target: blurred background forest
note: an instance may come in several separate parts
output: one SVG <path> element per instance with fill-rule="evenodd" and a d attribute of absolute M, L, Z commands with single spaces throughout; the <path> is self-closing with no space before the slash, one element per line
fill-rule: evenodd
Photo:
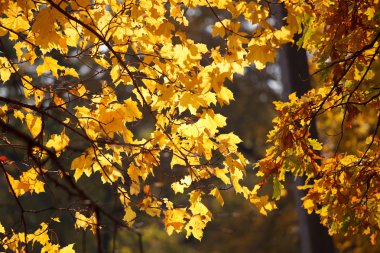
<path fill-rule="evenodd" d="M 201 242 L 192 238 L 186 239 L 184 234 L 175 234 L 169 237 L 160 222 L 151 218 L 140 220 L 136 225 L 136 229 L 140 232 L 144 252 L 165 253 L 179 252 L 188 253 L 203 252 L 207 253 L 252 252 L 258 253 L 281 252 L 287 253 L 300 252 L 300 231 L 296 209 L 296 203 L 292 186 L 294 179 L 289 178 L 288 188 L 281 193 L 286 197 L 281 199 L 278 205 L 278 209 L 270 213 L 266 217 L 258 213 L 256 209 L 244 199 L 227 189 L 222 193 L 225 200 L 225 205 L 222 209 L 215 201 L 210 201 L 209 206 L 214 215 L 213 220 L 205 230 L 205 234 Z M 280 67 L 276 64 L 272 64 L 264 71 L 257 71 L 253 66 L 245 71 L 245 76 L 236 76 L 233 83 L 228 86 L 234 93 L 235 101 L 228 106 L 218 109 L 222 114 L 228 118 L 226 132 L 234 131 L 243 141 L 239 149 L 250 159 L 251 167 L 262 157 L 266 147 L 266 135 L 272 126 L 271 120 L 275 117 L 274 108 L 272 102 L 283 98 L 283 89 L 280 79 Z M 207 44 L 209 48 L 224 43 L 222 39 L 217 40 L 211 36 L 211 25 L 216 21 L 209 9 L 198 9 L 187 9 L 186 14 L 191 24 L 186 31 L 194 41 Z M 102 233 L 102 241 L 111 248 L 114 244 L 117 252 L 123 253 L 137 252 L 140 246 L 138 236 L 132 232 L 124 231 L 110 231 L 105 228 Z M 95 247 L 93 240 L 87 240 L 93 236 L 90 231 L 77 230 L 72 234 L 69 225 L 62 222 L 56 224 L 56 229 L 67 242 L 75 242 L 81 252 L 93 252 Z M 379 252 L 380 245 L 370 246 L 368 240 L 359 236 L 355 238 L 334 238 L 336 246 L 339 252 Z M 91 81 L 92 86 L 95 82 L 100 83 L 109 78 L 92 62 L 84 56 L 80 58 L 72 58 L 70 64 Z M 0 215 L 3 219 L 3 224 L 12 224 L 20 217 L 8 214 L 16 209 L 16 203 L 10 198 L 5 182 L 0 185 Z M 16 98 L 23 93 L 15 77 L 9 85 L 0 87 L 0 96 Z M 97 192 L 97 185 L 90 180 L 83 180 L 84 188 L 102 202 L 107 203 L 109 192 Z M 318 125 L 322 139 L 330 146 L 334 138 L 325 134 L 328 129 L 334 128 L 334 121 L 322 118 Z M 135 132 L 142 137 L 150 132 L 151 123 L 147 120 L 134 127 Z M 0 145 L 0 155 L 4 155 L 16 161 L 20 158 L 21 154 L 3 151 Z M 57 202 L 68 202 L 69 197 L 57 190 L 55 194 Z M 255 172 L 253 168 L 248 170 L 247 182 L 255 182 Z M 47 73 L 41 83 L 46 84 L 54 82 L 53 77 Z M 78 151 L 72 150 L 73 157 L 77 157 L 81 150 L 81 143 L 77 143 Z M 360 131 L 365 131 L 358 126 L 352 130 L 356 136 L 360 136 Z M 34 201 L 27 204 L 31 207 L 38 209 L 39 203 Z M 56 214 L 52 211 L 39 214 L 53 217 Z M 342 148 L 349 148 L 354 140 L 345 140 L 347 145 Z M 157 177 L 164 181 L 166 176 L 157 171 Z M 68 85 L 64 83 L 56 83 L 57 88 Z M 113 232 L 118 234 L 115 240 L 110 236 Z M 253 31 L 254 27 L 247 25 L 245 29 Z M 62 221 L 73 218 L 68 215 L 63 217 Z M 50 200 L 40 197 L 38 201 L 45 202 Z M 108 203 L 108 207 L 112 208 L 113 203 Z M 129 91 L 119 90 L 121 94 Z M 199 31 L 198 27 L 207 27 Z M 54 129 L 54 125 L 45 126 Z M 39 224 L 37 217 L 34 224 Z M 28 68 L 23 71 L 28 72 Z"/>

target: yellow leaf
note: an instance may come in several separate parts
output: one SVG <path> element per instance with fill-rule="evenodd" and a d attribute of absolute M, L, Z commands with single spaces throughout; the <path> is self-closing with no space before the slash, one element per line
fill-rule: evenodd
<path fill-rule="evenodd" d="M 40 181 L 38 178 L 39 175 L 36 168 L 31 168 L 27 171 L 23 172 L 18 180 L 13 178 L 9 173 L 8 175 L 8 179 L 9 177 L 10 184 L 14 191 L 16 195 L 17 196 L 21 196 L 28 192 L 31 193 L 41 193 L 45 191 L 44 188 L 44 182 Z"/>
<path fill-rule="evenodd" d="M 224 169 L 215 168 L 215 176 L 222 180 L 224 184 L 228 185 L 229 184 L 231 183 L 230 179 L 226 174 L 228 173 L 228 169 L 224 168 Z"/>
<path fill-rule="evenodd" d="M 144 198 L 142 202 L 141 201 L 142 205 L 140 208 L 140 210 L 144 210 L 147 214 L 153 217 L 155 216 L 159 217 L 161 215 L 160 202 L 153 198 L 148 196 L 149 197 Z"/>
<path fill-rule="evenodd" d="M 35 138 L 40 134 L 42 127 L 42 122 L 41 118 L 33 114 L 29 113 L 28 113 L 25 118 L 27 126 L 33 137 L 34 138 Z"/>
<path fill-rule="evenodd" d="M 41 248 L 41 252 L 43 253 L 50 252 L 59 252 L 60 246 L 58 244 L 54 244 L 48 242 Z"/>
<path fill-rule="evenodd" d="M 272 62 L 274 62 L 276 55 L 276 53 L 275 48 L 267 46 L 268 45 L 263 46 L 259 45 L 253 45 L 248 48 L 249 52 L 247 56 L 247 60 L 250 62 L 253 62 L 258 70 L 261 70 L 265 68 L 267 63 Z"/>
<path fill-rule="evenodd" d="M 82 84 L 78 84 L 77 86 L 70 89 L 69 92 L 74 95 L 78 97 L 80 97 L 87 98 L 84 96 L 87 92 L 87 91 L 86 87 Z"/>
<path fill-rule="evenodd" d="M 312 212 L 314 207 L 314 203 L 313 200 L 309 199 L 305 199 L 307 200 L 304 200 L 303 205 L 304 207 L 308 212 L 310 215 Z"/>
<path fill-rule="evenodd" d="M 74 77 L 79 78 L 79 76 L 77 72 L 74 68 L 67 68 L 67 66 L 64 70 L 64 74 L 63 75 L 67 76 L 69 75 Z"/>
<path fill-rule="evenodd" d="M 40 225 L 40 228 L 39 228 L 33 233 L 27 235 L 27 240 L 29 241 L 33 241 L 33 243 L 37 242 L 41 244 L 42 245 L 50 244 L 49 241 L 50 239 L 48 233 L 48 224 L 44 222 L 43 221 Z"/>
<path fill-rule="evenodd" d="M 186 238 L 187 238 L 191 235 L 193 235 L 195 239 L 201 240 L 203 236 L 203 230 L 207 224 L 202 221 L 201 215 L 196 215 L 191 217 L 190 221 L 186 224 L 185 229 L 187 233 L 186 234 Z"/>
<path fill-rule="evenodd" d="M 59 152 L 65 149 L 68 145 L 70 139 L 69 138 L 65 133 L 65 131 L 63 131 L 60 135 L 54 134 L 52 135 L 50 140 L 46 143 L 46 147 L 48 148 L 52 148 L 57 152 Z"/>
<path fill-rule="evenodd" d="M 1 79 L 3 84 L 4 83 L 9 80 L 12 73 L 14 72 L 11 65 L 7 59 L 6 57 L 0 57 L 0 81 Z"/>
<path fill-rule="evenodd" d="M 174 166 L 175 165 L 181 165 L 186 166 L 186 163 L 185 159 L 184 159 L 177 154 L 174 154 L 172 157 L 170 165 L 172 169 Z"/>
<path fill-rule="evenodd" d="M 202 192 L 199 190 L 194 190 L 189 194 L 190 196 L 190 200 L 189 198 L 190 204 L 191 204 L 189 208 L 194 215 L 197 214 L 201 215 L 205 218 L 202 219 L 211 220 L 211 214 L 207 207 L 201 202 L 201 196 Z"/>
<path fill-rule="evenodd" d="M 309 138 L 308 141 L 311 146 L 314 150 L 322 150 L 322 148 L 323 148 L 321 143 L 319 142 L 317 141 L 319 140 Z"/>
<path fill-rule="evenodd" d="M 29 23 L 23 12 L 22 8 L 15 2 L 9 1 L 11 2 L 7 2 L 8 8 L 7 14 L 7 18 L 2 18 L 2 23 L 1 21 L 2 26 L 6 27 L 12 31 L 17 32 L 15 33 L 27 31 L 30 27 Z"/>
<path fill-rule="evenodd" d="M 56 222 L 60 222 L 60 218 L 58 217 L 54 217 L 50 219 L 54 221 Z"/>
<path fill-rule="evenodd" d="M 23 121 L 25 117 L 24 113 L 23 113 L 19 110 L 14 110 L 13 117 L 14 115 L 15 119 L 21 119 L 19 120 Z"/>
<path fill-rule="evenodd" d="M 189 199 L 191 204 L 193 205 L 200 201 L 201 201 L 201 196 L 202 192 L 199 190 L 193 190 L 193 191 L 189 193 L 190 197 L 190 199 Z"/>
<path fill-rule="evenodd" d="M 31 30 L 34 34 L 36 43 L 39 47 L 43 54 L 50 51 L 50 50 L 55 49 L 60 51 L 66 54 L 68 49 L 65 37 L 56 28 L 57 19 L 59 16 L 59 12 L 53 8 L 42 8 L 37 14 Z M 62 22 L 62 18 L 60 21 Z"/>
<path fill-rule="evenodd" d="M 224 201 L 222 196 L 219 190 L 217 190 L 219 189 L 215 187 L 212 191 L 211 189 L 210 195 L 214 196 L 221 206 L 224 206 Z"/>
<path fill-rule="evenodd" d="M 110 63 L 106 60 L 103 58 L 93 58 L 96 63 L 102 67 L 106 69 L 110 67 Z M 116 79 L 118 78 L 116 77 L 112 77 Z"/>
<path fill-rule="evenodd" d="M 376 10 L 373 6 L 368 8 L 367 9 L 365 12 L 365 13 L 367 16 L 368 20 L 372 20 L 375 15 L 376 11 Z"/>
<path fill-rule="evenodd" d="M 57 95 L 55 95 L 53 99 L 55 105 L 59 106 L 65 109 L 66 109 L 66 101 Z"/>
<path fill-rule="evenodd" d="M 130 228 L 133 225 L 137 216 L 135 212 L 134 212 L 130 206 L 128 206 L 123 210 L 125 211 L 125 215 L 124 215 L 123 219 L 127 224 Z"/>
<path fill-rule="evenodd" d="M 32 82 L 32 78 L 29 76 L 24 76 L 23 75 L 22 80 L 24 91 L 25 96 L 28 98 L 33 94 L 34 88 L 31 83 Z"/>
<path fill-rule="evenodd" d="M 222 86 L 219 92 L 217 92 L 217 96 L 218 100 L 221 105 L 225 104 L 229 105 L 231 100 L 234 100 L 234 97 L 232 92 L 227 88 L 223 86 Z"/>
<path fill-rule="evenodd" d="M 60 253 L 75 253 L 75 250 L 73 248 L 74 244 L 69 244 L 69 245 L 65 247 L 60 249 L 59 252 Z"/>
<path fill-rule="evenodd" d="M 376 232 L 372 234 L 371 233 L 370 240 L 371 244 L 374 245 L 376 244 L 376 240 L 377 234 Z"/>
<path fill-rule="evenodd" d="M 179 100 L 178 108 L 180 113 L 185 112 L 183 111 L 189 110 L 192 115 L 195 115 L 198 109 L 202 107 L 206 107 L 210 105 L 210 104 L 214 104 L 216 103 L 215 94 L 211 92 L 208 92 L 204 94 L 193 93 L 189 92 L 184 92 L 180 99 Z"/>
<path fill-rule="evenodd" d="M 234 150 L 236 150 L 236 146 L 237 144 L 242 142 L 242 141 L 238 136 L 231 132 L 231 133 L 226 134 L 222 134 L 218 135 L 216 139 L 217 141 L 226 145 L 226 147 L 231 148 Z"/>
<path fill-rule="evenodd" d="M 253 190 L 249 193 L 249 199 L 252 204 L 254 204 L 261 214 L 266 215 L 267 215 L 267 211 L 271 211 L 277 208 L 277 207 L 273 201 L 269 201 L 269 197 L 266 195 L 263 196 L 259 196 L 258 197 L 257 192 L 260 187 L 259 185 L 256 185 Z"/>
<path fill-rule="evenodd" d="M 64 67 L 59 65 L 57 60 L 51 57 L 47 56 L 45 57 L 43 57 L 43 64 L 38 66 L 36 69 L 38 76 L 42 75 L 47 71 L 51 71 L 54 77 L 55 76 L 56 78 L 60 77 L 58 75 L 58 70 L 64 71 L 62 70 L 66 69 Z"/>
<path fill-rule="evenodd" d="M 97 220 L 94 213 L 89 217 L 87 217 L 79 212 L 76 212 L 75 215 L 76 222 L 75 223 L 75 227 L 76 229 L 83 228 L 85 231 L 89 225 L 93 234 L 96 234 L 97 222 Z"/>
<path fill-rule="evenodd" d="M 346 156 L 340 160 L 340 163 L 344 166 L 349 166 L 358 161 L 359 160 L 356 156 L 352 155 L 348 155 Z"/>
<path fill-rule="evenodd" d="M 186 208 L 176 208 L 174 209 L 170 209 L 165 212 L 164 224 L 168 234 L 171 235 L 174 231 L 178 233 L 181 232 L 181 231 L 183 227 L 186 222 L 185 220 L 188 215 L 187 211 L 186 213 Z"/>
<path fill-rule="evenodd" d="M 226 19 L 225 19 L 220 22 L 218 22 L 213 26 L 212 31 L 212 36 L 214 37 L 219 34 L 219 36 L 223 38 L 225 35 L 226 29 L 224 27 L 228 26 L 231 22 L 230 20 Z"/>
<path fill-rule="evenodd" d="M 92 166 L 93 164 L 93 157 L 91 151 L 88 152 L 74 159 L 71 164 L 71 169 L 74 170 L 75 170 L 74 177 L 74 178 L 77 182 L 79 179 L 83 174 L 84 173 L 88 176 L 90 176 L 93 172 Z"/>
<path fill-rule="evenodd" d="M 34 89 L 35 104 L 37 107 L 40 106 L 40 105 L 43 101 L 45 96 L 45 92 L 43 90 L 39 89 Z"/>
<path fill-rule="evenodd" d="M 131 186 L 130 187 L 130 192 L 132 195 L 136 195 L 140 193 L 140 183 L 139 179 L 140 171 L 138 167 L 133 163 L 131 163 L 127 171 L 128 175 L 130 178 L 132 182 Z"/>
<path fill-rule="evenodd" d="M 142 114 L 138 107 L 137 103 L 130 98 L 128 98 L 128 99 L 124 101 L 125 108 L 123 116 L 126 121 L 128 122 L 132 122 L 138 119 L 142 118 Z"/>
<path fill-rule="evenodd" d="M 0 233 L 5 234 L 5 229 L 1 223 L 0 224 Z"/>
<path fill-rule="evenodd" d="M 190 175 L 188 175 L 186 176 L 179 181 L 181 182 L 175 182 L 171 184 L 171 188 L 173 189 L 176 194 L 179 193 L 183 193 L 185 188 L 187 188 L 191 186 L 192 180 Z"/>
<path fill-rule="evenodd" d="M 110 75 L 114 84 L 117 85 L 121 82 L 121 78 L 122 68 L 119 64 L 114 64 L 110 72 Z"/>
<path fill-rule="evenodd" d="M 87 92 L 87 90 L 85 86 L 83 85 L 78 85 L 78 89 L 77 90 L 79 94 L 80 97 L 84 96 Z"/>
<path fill-rule="evenodd" d="M 40 193 L 45 191 L 44 188 L 44 182 L 40 181 L 37 177 L 39 176 L 39 174 L 36 168 L 32 168 L 22 174 L 20 178 L 20 183 L 28 185 L 28 191 L 32 193 L 34 192 L 36 193 Z"/>
<path fill-rule="evenodd" d="M 9 109 L 7 104 L 4 104 L 6 105 L 0 107 L 0 119 L 4 119 L 2 120 L 7 121 L 7 113 L 8 109 Z"/>

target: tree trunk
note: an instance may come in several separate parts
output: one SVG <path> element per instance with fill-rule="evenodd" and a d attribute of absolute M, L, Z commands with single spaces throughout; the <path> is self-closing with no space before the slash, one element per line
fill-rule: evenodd
<path fill-rule="evenodd" d="M 301 96 L 311 89 L 310 79 L 306 52 L 302 49 L 299 49 L 295 46 L 288 44 L 283 46 L 279 53 L 279 60 L 281 72 L 281 80 L 283 84 L 284 91 L 282 92 L 285 100 L 290 93 L 296 92 L 297 96 Z M 299 222 L 301 242 L 301 247 L 302 253 L 334 253 L 335 251 L 333 241 L 326 228 L 320 224 L 319 216 L 313 213 L 312 215 L 308 215 L 305 209 L 302 208 L 302 203 L 301 199 L 304 195 L 304 192 L 295 189 L 296 202 L 297 206 L 297 211 L 299 218 Z M 312 122 L 310 132 L 311 130 L 311 138 L 317 139 L 318 135 L 315 122 Z M 304 184 L 304 178 L 297 178 L 295 182 L 294 188 Z"/>
<path fill-rule="evenodd" d="M 308 215 L 306 211 L 302 206 L 301 198 L 305 195 L 305 192 L 297 189 L 297 186 L 304 185 L 305 179 L 303 178 L 296 178 L 294 185 L 297 212 L 299 217 L 299 221 L 301 244 L 301 253 L 334 253 L 335 250 L 332 238 L 328 233 L 327 228 L 320 224 L 320 219 L 318 215 L 314 214 Z M 281 79 L 283 86 L 283 98 L 285 101 L 290 93 L 296 92 L 297 96 L 301 96 L 311 89 L 311 85 L 306 51 L 291 44 L 285 44 L 279 51 L 279 61 L 281 72 Z M 274 4 L 273 7 L 277 28 L 279 28 L 285 24 L 284 17 L 286 17 L 286 10 L 282 4 Z M 318 135 L 315 122 L 313 121 L 310 128 L 311 138 L 318 139 Z M 296 42 L 300 37 L 295 37 Z"/>

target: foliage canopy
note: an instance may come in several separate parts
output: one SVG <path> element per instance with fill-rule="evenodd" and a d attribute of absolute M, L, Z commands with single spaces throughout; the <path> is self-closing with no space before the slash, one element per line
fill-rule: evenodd
<path fill-rule="evenodd" d="M 70 213 L 75 229 L 89 229 L 97 236 L 105 227 L 105 219 L 119 228 L 134 230 L 136 221 L 143 213 L 161 219 L 168 233 L 185 231 L 187 238 L 191 235 L 200 240 L 212 214 L 202 200 L 211 195 L 223 206 L 223 189 L 231 187 L 254 205 L 263 215 L 276 208 L 275 201 L 280 198 L 285 176 L 288 172 L 309 178 L 302 188 L 308 191 L 303 203 L 308 212 L 317 212 L 330 232 L 348 234 L 365 233 L 374 241 L 380 225 L 379 128 L 379 74 L 380 26 L 378 0 L 340 1 L 306 0 L 260 1 L 204 0 L 194 1 L 178 0 L 96 0 L 56 1 L 0 0 L 0 52 L 1 81 L 6 87 L 22 89 L 22 96 L 0 96 L 1 150 L 14 150 L 14 157 L 1 156 L 0 166 L 10 194 L 17 203 L 21 215 L 20 224 L 0 225 L 1 241 L 4 247 L 15 252 L 24 252 L 33 247 L 41 247 L 41 252 L 74 252 L 73 244 L 63 247 L 51 236 L 51 225 L 58 222 L 61 213 Z M 256 164 L 257 174 L 263 179 L 251 188 L 241 183 L 250 164 L 236 146 L 242 141 L 233 133 L 226 133 L 221 130 L 226 124 L 226 118 L 214 111 L 215 107 L 228 105 L 234 96 L 224 84 L 236 74 L 244 74 L 244 69 L 252 65 L 261 70 L 275 60 L 277 48 L 286 43 L 293 43 L 296 34 L 303 34 L 297 45 L 311 53 L 317 87 L 301 97 L 292 94 L 287 102 L 275 102 L 278 115 L 274 120 L 274 128 L 268 135 L 269 146 L 265 157 Z M 189 38 L 187 32 L 192 29 L 189 11 L 205 7 L 216 20 L 212 27 L 212 35 L 221 42 L 213 48 Z M 112 192 L 116 208 L 123 208 L 123 216 L 117 217 L 95 197 L 88 194 L 82 183 L 87 176 L 102 183 L 101 187 Z M 52 205 L 31 209 L 24 202 L 42 195 L 54 199 L 54 188 L 59 188 L 70 196 L 67 206 L 52 201 Z M 310 123 L 317 118 L 326 121 L 325 127 L 338 131 L 338 139 L 324 136 L 325 145 L 309 137 Z M 56 219 L 41 221 L 39 228 L 30 228 L 27 216 L 41 212 L 54 212 Z M 364 125 L 354 148 L 347 148 L 345 134 Z M 286 8 L 285 24 L 281 26 L 273 18 L 279 4 Z M 269 181 L 273 181 L 273 197 L 259 194 L 260 188 Z M 149 119 L 153 123 L 144 135 L 137 135 L 135 130 Z M 81 71 L 78 63 L 87 66 L 88 72 Z"/>

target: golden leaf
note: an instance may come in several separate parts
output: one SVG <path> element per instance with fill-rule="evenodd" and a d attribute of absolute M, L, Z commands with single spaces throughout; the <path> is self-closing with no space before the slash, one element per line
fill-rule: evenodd
<path fill-rule="evenodd" d="M 60 253 L 75 253 L 75 250 L 73 248 L 74 244 L 69 244 L 69 245 L 65 247 L 60 249 L 59 252 Z"/>
<path fill-rule="evenodd" d="M 195 239 L 201 240 L 203 236 L 203 230 L 207 224 L 202 220 L 201 215 L 194 215 L 196 216 L 192 216 L 189 221 L 186 225 L 185 227 L 186 233 L 186 238 L 187 238 L 191 235 L 193 235 Z"/>
<path fill-rule="evenodd" d="M 39 76 L 44 74 L 47 71 L 51 71 L 54 77 L 55 76 L 57 78 L 59 77 L 58 72 L 58 70 L 64 71 L 65 69 L 66 68 L 60 65 L 59 65 L 57 60 L 51 57 L 47 56 L 43 58 L 43 64 L 38 66 L 37 65 L 36 71 Z"/>
<path fill-rule="evenodd" d="M 215 187 L 214 189 L 210 191 L 210 195 L 214 196 L 221 206 L 224 206 L 224 201 L 222 196 L 218 188 Z"/>
<path fill-rule="evenodd" d="M 48 148 L 52 148 L 57 152 L 63 151 L 68 145 L 70 139 L 69 138 L 65 133 L 65 131 L 63 131 L 60 135 L 54 134 L 51 136 L 50 140 L 46 143 L 46 147 Z"/>
<path fill-rule="evenodd" d="M 42 122 L 41 118 L 31 113 L 28 113 L 25 118 L 26 123 L 31 134 L 32 134 L 33 138 L 36 138 L 40 133 L 42 129 Z"/>
<path fill-rule="evenodd" d="M 0 224 L 0 232 L 1 234 L 5 234 L 5 229 L 1 223 Z"/>

